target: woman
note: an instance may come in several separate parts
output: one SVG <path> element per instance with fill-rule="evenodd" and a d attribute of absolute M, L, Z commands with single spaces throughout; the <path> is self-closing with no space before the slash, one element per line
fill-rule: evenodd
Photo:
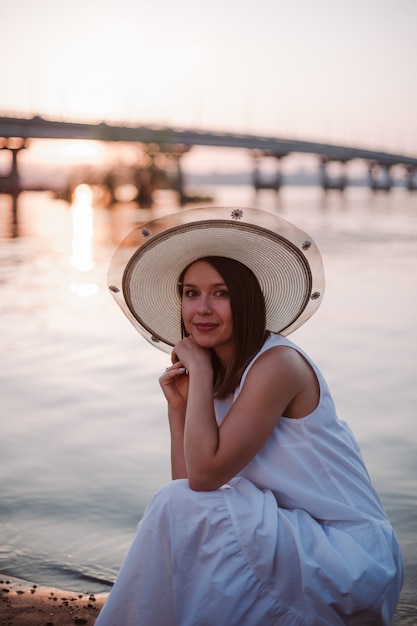
<path fill-rule="evenodd" d="M 212 626 L 390 625 L 402 585 L 402 560 L 398 542 L 367 473 L 357 444 L 347 425 L 338 420 L 324 377 L 306 354 L 285 337 L 313 315 L 322 300 L 324 283 L 321 259 L 314 242 L 305 233 L 276 216 L 248 209 L 187 211 L 157 220 L 133 234 L 121 247 L 112 265 L 110 290 L 137 329 L 156 346 L 171 351 L 172 365 L 161 375 L 160 384 L 167 400 L 171 440 L 172 482 L 160 489 L 148 506 L 113 589 L 96 625 L 100 626 Z M 142 241 L 123 267 L 119 260 L 138 234 Z"/>

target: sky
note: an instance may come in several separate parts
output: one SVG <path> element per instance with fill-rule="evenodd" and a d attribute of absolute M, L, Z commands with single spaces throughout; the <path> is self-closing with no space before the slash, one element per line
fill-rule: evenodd
<path fill-rule="evenodd" d="M 417 156 L 417 0 L 147 0 L 0 0 L 0 115 L 41 116 L 46 118 L 162 126 L 249 133 L 367 147 Z"/>

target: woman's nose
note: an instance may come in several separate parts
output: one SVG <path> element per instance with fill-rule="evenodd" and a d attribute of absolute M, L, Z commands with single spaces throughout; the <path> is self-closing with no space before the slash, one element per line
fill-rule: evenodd
<path fill-rule="evenodd" d="M 207 296 L 202 295 L 199 299 L 199 304 L 198 308 L 199 312 L 203 313 L 207 313 L 211 312 L 211 305 L 210 298 Z"/>

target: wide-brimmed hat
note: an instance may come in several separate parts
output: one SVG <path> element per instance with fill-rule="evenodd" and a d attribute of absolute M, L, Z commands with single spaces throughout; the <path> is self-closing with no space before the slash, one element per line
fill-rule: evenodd
<path fill-rule="evenodd" d="M 109 288 L 116 301 L 137 330 L 153 345 L 169 353 L 181 337 L 181 302 L 178 286 L 179 276 L 189 264 L 203 257 L 210 256 L 228 257 L 239 261 L 251 269 L 260 284 L 266 303 L 267 331 L 287 335 L 300 327 L 320 306 L 324 291 L 324 274 L 321 256 L 312 238 L 293 224 L 276 215 L 258 209 L 217 207 L 183 210 L 163 216 L 135 229 L 123 240 L 113 257 L 109 271 Z"/>

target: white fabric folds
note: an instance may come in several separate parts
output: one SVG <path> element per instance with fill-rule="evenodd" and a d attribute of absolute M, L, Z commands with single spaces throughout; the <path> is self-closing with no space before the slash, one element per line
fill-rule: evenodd
<path fill-rule="evenodd" d="M 174 481 L 159 489 L 148 506 L 110 596 L 95 626 L 390 626 L 402 585 L 402 556 L 396 536 L 387 519 L 380 501 L 372 486 L 356 442 L 347 425 L 338 420 L 327 386 L 320 372 L 302 351 L 284 337 L 272 335 L 262 350 L 284 344 L 296 349 L 309 361 L 317 376 L 321 391 L 320 403 L 312 414 L 299 420 L 281 419 L 270 438 L 254 459 L 227 485 L 211 493 L 190 490 L 187 479 Z M 220 424 L 231 400 L 217 404 L 217 417 Z"/>

